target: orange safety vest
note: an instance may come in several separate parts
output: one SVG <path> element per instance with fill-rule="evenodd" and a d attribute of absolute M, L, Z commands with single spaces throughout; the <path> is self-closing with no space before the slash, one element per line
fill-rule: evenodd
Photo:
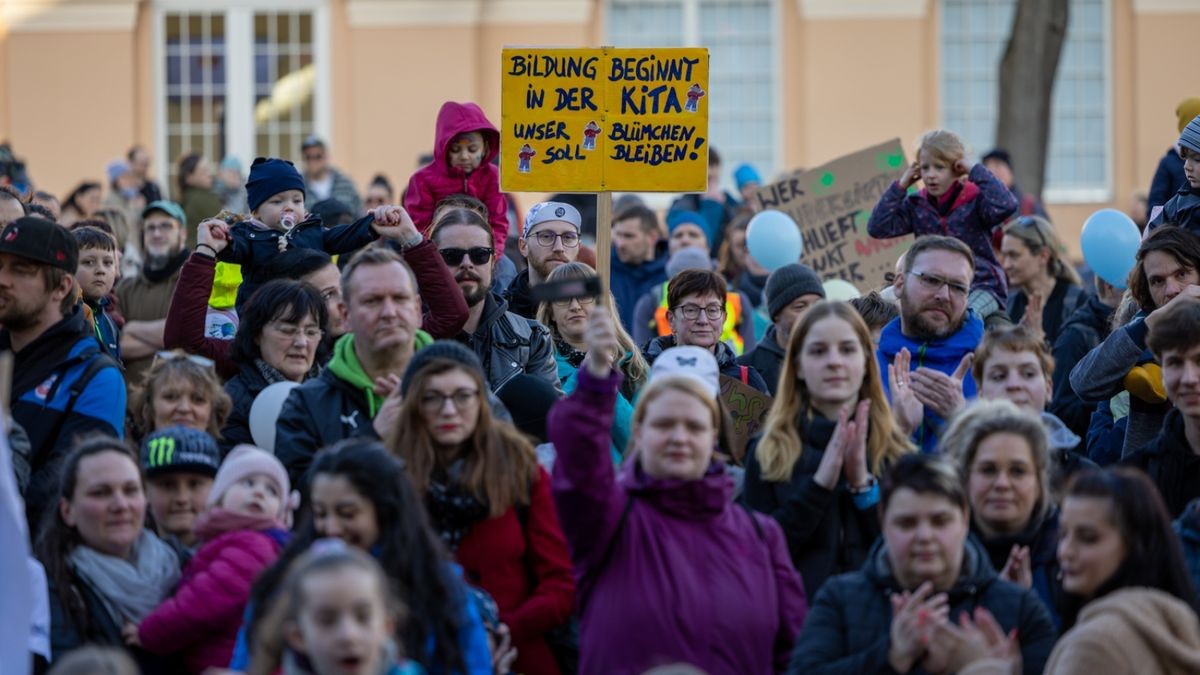
<path fill-rule="evenodd" d="M 721 341 L 726 342 L 739 356 L 743 354 L 745 346 L 744 341 L 738 329 L 742 316 L 742 307 L 739 293 L 733 292 L 726 292 L 725 311 L 726 315 L 720 337 Z M 667 283 L 663 283 L 660 303 L 655 312 L 655 326 L 659 337 L 673 334 L 668 319 L 668 290 Z"/>

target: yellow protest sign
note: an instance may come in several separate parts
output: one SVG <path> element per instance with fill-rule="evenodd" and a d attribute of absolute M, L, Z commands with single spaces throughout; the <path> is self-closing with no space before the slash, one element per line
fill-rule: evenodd
<path fill-rule="evenodd" d="M 626 191 L 700 192 L 706 189 L 708 137 L 708 52 L 703 48 L 628 49 L 606 47 L 594 49 L 505 48 L 502 57 L 501 185 L 506 192 L 583 192 Z"/>

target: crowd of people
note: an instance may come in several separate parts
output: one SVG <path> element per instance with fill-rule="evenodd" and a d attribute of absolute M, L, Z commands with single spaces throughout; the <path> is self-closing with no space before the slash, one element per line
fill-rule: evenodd
<path fill-rule="evenodd" d="M 761 177 L 749 164 L 733 170 L 738 195 L 721 190 L 722 158 L 710 148 L 709 192 L 678 197 L 663 218 L 636 195 L 624 195 L 610 224 L 561 198 L 535 204 L 522 215 L 499 187 L 499 133 L 476 104 L 445 103 L 437 117 L 434 155 L 397 196 L 386 176 L 375 176 L 362 196 L 316 137 L 301 144 L 302 168 L 282 158 L 256 158 L 244 179 L 237 161 L 181 157 L 172 201 L 149 175 L 150 155 L 139 147 L 107 166 L 107 185 L 86 181 L 64 199 L 29 187 L 0 186 L 0 347 L 14 354 L 6 440 L 13 468 L 0 487 L 23 501 L 35 599 L 29 650 L 35 673 L 556 674 L 679 673 L 1200 673 L 1200 150 L 1200 101 L 1180 106 L 1180 137 L 1154 182 L 1176 182 L 1162 195 L 1126 280 L 1081 275 L 1041 204 L 1015 187 L 1009 154 L 997 149 L 973 164 L 955 133 L 937 129 L 920 138 L 915 159 L 882 195 L 865 225 L 874 238 L 914 235 L 889 284 L 849 301 L 828 300 L 821 277 L 799 262 L 768 271 L 746 247 Z M 612 275 L 595 292 L 594 228 L 612 228 Z M 738 435 L 734 397 L 766 401 L 757 434 Z"/>

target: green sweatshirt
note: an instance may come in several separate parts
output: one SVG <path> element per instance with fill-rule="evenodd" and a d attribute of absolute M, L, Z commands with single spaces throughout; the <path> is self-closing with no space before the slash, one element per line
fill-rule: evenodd
<path fill-rule="evenodd" d="M 366 373 L 354 349 L 354 335 L 348 332 L 336 341 L 333 356 L 327 366 L 334 375 L 351 385 L 363 391 L 368 403 L 368 416 L 373 420 L 382 404 L 383 400 L 374 390 L 375 383 Z M 414 353 L 434 341 L 430 334 L 418 329 L 414 336 Z"/>

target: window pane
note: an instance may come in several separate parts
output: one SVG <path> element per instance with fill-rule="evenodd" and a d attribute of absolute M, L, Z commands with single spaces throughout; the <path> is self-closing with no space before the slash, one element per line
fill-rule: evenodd
<path fill-rule="evenodd" d="M 256 154 L 280 156 L 295 160 L 299 159 L 299 143 L 302 138 L 313 133 L 315 129 L 312 100 L 314 91 L 315 71 L 312 55 L 312 14 L 307 12 L 282 12 L 278 13 L 257 13 L 255 19 L 255 50 Z"/>
<path fill-rule="evenodd" d="M 1108 149 L 1109 107 L 1105 98 L 1109 71 L 1105 14 L 1108 10 L 1107 0 L 1071 0 L 1069 24 L 1053 95 L 1045 189 L 1107 189 L 1111 163 Z M 1011 27 L 1016 0 L 942 0 L 943 17 L 941 41 L 942 53 L 942 125 L 960 133 L 966 143 L 978 152 L 984 152 L 994 144 L 999 66 Z M 968 93 L 963 99 L 963 82 Z"/>
<path fill-rule="evenodd" d="M 193 13 L 167 13 L 164 18 L 164 45 L 166 100 L 167 161 L 170 173 L 164 180 L 165 185 L 174 186 L 178 159 L 187 152 L 202 152 L 212 161 L 219 161 L 224 149 L 224 120 L 223 109 L 225 92 L 224 17 L 201 12 Z M 169 191 L 177 198 L 173 186 Z"/>

